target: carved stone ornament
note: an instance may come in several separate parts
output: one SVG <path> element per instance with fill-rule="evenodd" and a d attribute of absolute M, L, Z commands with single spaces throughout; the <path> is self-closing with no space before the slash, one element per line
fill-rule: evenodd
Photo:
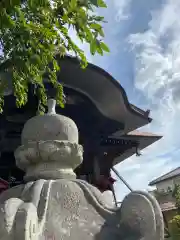
<path fill-rule="evenodd" d="M 74 122 L 69 118 L 55 114 L 55 100 L 49 100 L 49 112 L 43 116 L 37 116 L 29 120 L 25 125 L 22 134 L 22 145 L 15 151 L 15 155 L 17 166 L 26 172 L 24 179 L 26 183 L 12 188 L 4 192 L 0 196 L 0 239 L 3 240 L 95 240 L 108 240 L 112 239 L 125 240 L 164 240 L 162 213 L 157 202 L 152 196 L 147 193 L 138 191 L 133 192 L 126 196 L 120 208 L 112 208 L 104 198 L 98 189 L 89 184 L 85 181 L 77 179 L 73 171 L 83 160 L 83 149 L 78 143 L 78 130 Z"/>

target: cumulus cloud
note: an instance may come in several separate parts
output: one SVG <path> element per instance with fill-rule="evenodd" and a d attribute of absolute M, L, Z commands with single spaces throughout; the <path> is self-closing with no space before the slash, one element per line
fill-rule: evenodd
<path fill-rule="evenodd" d="M 179 20 L 180 4 L 179 0 L 168 0 L 158 9 L 153 11 L 151 20 L 146 31 L 139 33 L 131 34 L 129 38 L 129 42 L 132 47 L 132 50 L 135 56 L 135 78 L 134 83 L 136 88 L 142 92 L 148 103 L 148 108 L 152 109 L 152 117 L 156 120 L 147 128 L 152 131 L 158 132 L 164 136 L 162 140 L 148 148 L 144 152 L 144 156 L 138 160 L 133 157 L 121 164 L 117 167 L 135 188 L 139 188 L 143 189 L 147 188 L 147 183 L 153 179 L 153 178 L 165 173 L 179 165 L 180 133 L 179 123 L 180 115 L 180 70 L 179 66 L 180 60 L 180 24 Z M 118 195 L 120 195 L 120 187 L 117 186 Z"/>
<path fill-rule="evenodd" d="M 123 29 L 123 25 L 121 25 L 121 23 L 127 20 L 129 15 L 128 16 L 128 11 L 130 4 L 131 0 L 105 0 L 106 4 L 107 4 L 108 8 L 99 8 L 96 12 L 96 14 L 100 16 L 104 16 L 105 23 L 102 24 L 105 33 L 105 37 L 104 39 L 105 43 L 109 46 L 111 53 L 104 53 L 103 57 L 98 55 L 92 56 L 90 52 L 89 44 L 85 43 L 82 43 L 78 37 L 77 37 L 76 33 L 73 29 L 69 29 L 69 33 L 74 42 L 84 51 L 87 57 L 87 60 L 90 62 L 98 65 L 109 70 L 108 68 L 111 64 L 109 61 L 110 57 L 119 54 L 120 49 L 122 49 L 122 44 L 123 38 L 116 38 L 119 34 L 121 30 L 121 26 Z M 112 27 L 115 26 L 117 27 Z"/>
<path fill-rule="evenodd" d="M 105 35 L 105 40 L 110 47 L 111 53 L 102 58 L 90 56 L 88 51 L 87 46 L 83 46 L 88 55 L 90 61 L 102 67 L 118 79 L 124 79 L 128 82 L 121 82 L 125 87 L 126 93 L 131 88 L 139 94 L 129 95 L 129 99 L 140 107 L 151 109 L 151 115 L 154 121 L 142 130 L 146 130 L 163 135 L 163 139 L 144 150 L 142 157 L 131 157 L 115 167 L 134 189 L 147 189 L 149 181 L 171 170 L 179 165 L 180 143 L 180 130 L 179 126 L 180 112 L 180 67 L 180 24 L 179 20 L 180 4 L 180 0 L 153 0 L 149 1 L 139 0 L 106 0 L 109 9 L 102 9 L 99 13 L 105 16 L 108 23 L 104 25 Z M 124 195 L 128 193 L 128 189 L 121 183 L 117 180 L 116 187 L 117 197 L 121 200 Z"/>
<path fill-rule="evenodd" d="M 178 138 L 180 131 L 178 125 L 180 114 L 179 110 L 180 108 L 180 99 L 179 95 L 180 91 L 180 70 L 179 66 L 180 60 L 180 25 L 179 20 L 180 2 L 177 0 L 168 0 L 160 9 L 152 13 L 152 19 L 149 24 L 149 29 L 143 33 L 134 34 L 130 36 L 130 42 L 134 48 L 134 52 L 136 56 L 135 67 L 135 87 L 142 91 L 148 100 L 149 105 L 153 108 L 152 114 L 156 121 L 150 126 L 164 135 L 164 139 L 160 142 L 167 142 L 166 149 L 161 149 L 164 151 L 173 147 L 180 147 L 180 141 Z"/>
<path fill-rule="evenodd" d="M 131 0 L 113 0 L 112 2 L 116 10 L 115 21 L 119 22 L 123 20 L 127 20 L 129 17 L 129 8 Z"/>

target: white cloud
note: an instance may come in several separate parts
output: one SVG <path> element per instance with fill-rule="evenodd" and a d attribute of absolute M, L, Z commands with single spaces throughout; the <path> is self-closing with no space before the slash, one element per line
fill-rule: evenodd
<path fill-rule="evenodd" d="M 120 174 L 121 174 L 131 187 L 132 189 L 137 190 L 141 189 L 142 190 L 147 190 L 149 189 L 148 184 L 151 180 L 160 175 L 164 174 L 169 171 L 173 169 L 176 165 L 171 164 L 171 158 L 170 156 L 166 157 L 164 156 L 160 157 L 156 157 L 157 152 L 158 151 L 154 152 L 154 159 L 153 157 L 153 151 L 148 151 L 148 149 L 144 155 L 144 156 L 138 158 L 134 157 L 128 159 L 120 164 L 116 167 Z M 117 197 L 120 201 L 129 191 L 128 188 L 120 181 L 117 179 L 118 180 L 115 185 L 116 195 L 117 193 Z"/>
<path fill-rule="evenodd" d="M 168 0 L 166 4 L 159 10 L 152 13 L 152 19 L 149 25 L 149 29 L 143 33 L 139 33 L 131 35 L 130 41 L 136 49 L 137 62 L 136 60 L 136 87 L 141 90 L 147 94 L 148 98 L 156 103 L 163 97 L 161 104 L 165 102 L 167 103 L 167 110 L 174 109 L 173 101 L 174 95 L 175 90 L 179 82 L 180 72 L 179 68 L 180 58 L 180 27 L 179 18 L 180 2 L 177 0 Z"/>
<path fill-rule="evenodd" d="M 116 10 L 115 20 L 118 22 L 122 21 L 123 20 L 127 20 L 129 17 L 129 8 L 131 0 L 113 0 L 112 2 Z"/>
<path fill-rule="evenodd" d="M 104 42 L 109 46 L 110 50 L 110 54 L 105 52 L 103 57 L 99 55 L 91 56 L 90 51 L 89 44 L 85 43 L 82 43 L 78 37 L 77 38 L 76 32 L 72 29 L 69 30 L 69 33 L 74 42 L 84 51 L 87 57 L 87 60 L 92 63 L 96 64 L 106 69 L 106 70 L 109 69 L 110 62 L 109 61 L 110 57 L 114 56 L 118 54 L 118 50 L 121 49 L 121 39 L 116 37 L 119 32 L 119 30 L 124 27 L 123 26 L 122 22 L 126 22 L 129 16 L 129 8 L 131 1 L 132 0 L 105 0 L 106 3 L 108 7 L 107 8 L 103 8 L 95 9 L 96 10 L 96 14 L 100 16 L 104 16 L 106 23 L 103 23 L 103 26 L 105 34 Z"/>
<path fill-rule="evenodd" d="M 180 0 L 168 0 L 160 9 L 153 12 L 152 15 L 152 20 L 150 21 L 148 30 L 142 33 L 134 34 L 130 36 L 130 42 L 133 47 L 133 50 L 136 56 L 135 67 L 135 87 L 141 91 L 148 100 L 150 109 L 152 109 L 152 117 L 156 120 L 150 124 L 149 130 L 153 130 L 162 134 L 164 138 L 144 151 L 144 156 L 138 159 L 132 158 L 119 165 L 117 168 L 135 188 L 146 189 L 149 181 L 170 170 L 179 165 L 180 133 L 179 123 L 180 115 L 180 44 L 180 24 L 179 20 L 180 4 Z M 118 195 L 120 198 L 121 192 L 120 187 L 117 188 Z M 162 157 L 158 157 L 161 153 Z"/>
<path fill-rule="evenodd" d="M 147 28 L 139 33 L 134 34 L 130 34 L 129 43 L 135 56 L 135 77 L 134 82 L 135 86 L 144 96 L 147 100 L 148 104 L 147 108 L 151 110 L 153 121 L 150 125 L 146 127 L 146 130 L 163 135 L 163 139 L 143 151 L 143 156 L 139 158 L 133 157 L 118 165 L 117 168 L 122 175 L 134 189 L 147 189 L 149 181 L 158 176 L 165 173 L 178 166 L 180 147 L 180 130 L 179 126 L 180 112 L 180 41 L 180 23 L 179 19 L 180 5 L 180 0 L 166 0 L 160 8 L 157 2 L 157 10 L 152 12 L 152 16 Z M 88 53 L 88 57 L 90 61 L 103 67 L 108 69 L 107 65 L 112 61 L 114 56 L 117 56 L 122 42 L 124 41 L 122 32 L 127 27 L 126 23 L 133 12 L 129 13 L 131 0 L 106 0 L 109 9 L 102 11 L 105 18 L 108 22 L 105 26 L 106 41 L 111 49 L 110 58 L 106 57 L 100 58 L 92 58 L 89 53 L 87 46 L 83 45 L 83 49 Z M 118 199 L 122 199 L 123 195 L 128 192 L 127 188 L 118 181 L 116 187 Z M 137 4 L 141 6 L 142 0 L 137 0 Z M 133 29 L 130 30 L 134 33 Z M 152 4 L 154 9 L 154 4 Z"/>

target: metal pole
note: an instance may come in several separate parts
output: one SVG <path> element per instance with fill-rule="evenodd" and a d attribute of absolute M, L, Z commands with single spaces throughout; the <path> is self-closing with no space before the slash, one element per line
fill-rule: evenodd
<path fill-rule="evenodd" d="M 119 179 L 125 184 L 128 189 L 132 192 L 133 190 L 130 186 L 125 180 L 118 172 L 113 166 L 112 169 L 113 171 Z"/>
<path fill-rule="evenodd" d="M 111 191 L 112 191 L 115 204 L 116 207 L 118 207 L 118 203 L 116 198 L 115 189 L 114 191 L 114 186 L 111 186 Z"/>

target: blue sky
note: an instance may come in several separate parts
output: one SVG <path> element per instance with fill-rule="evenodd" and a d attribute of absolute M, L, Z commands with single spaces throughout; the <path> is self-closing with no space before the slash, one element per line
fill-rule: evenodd
<path fill-rule="evenodd" d="M 149 181 L 163 174 L 180 165 L 180 130 L 179 126 L 180 112 L 180 40 L 180 24 L 179 20 L 180 4 L 180 0 L 106 0 L 108 8 L 100 10 L 99 14 L 103 15 L 108 22 L 104 27 L 106 37 L 105 42 L 109 45 L 111 52 L 103 57 L 97 56 L 93 57 L 89 54 L 88 45 L 81 45 L 88 57 L 89 61 L 103 68 L 115 77 L 125 89 L 130 102 L 144 109 L 151 109 L 151 115 L 154 121 L 142 130 L 144 130 L 163 135 L 163 139 L 144 150 L 142 157 L 131 157 L 116 167 L 121 174 L 129 183 L 135 189 L 142 189 L 147 190 Z M 128 191 L 122 184 L 118 182 L 116 188 L 118 199 L 121 199 Z"/>

